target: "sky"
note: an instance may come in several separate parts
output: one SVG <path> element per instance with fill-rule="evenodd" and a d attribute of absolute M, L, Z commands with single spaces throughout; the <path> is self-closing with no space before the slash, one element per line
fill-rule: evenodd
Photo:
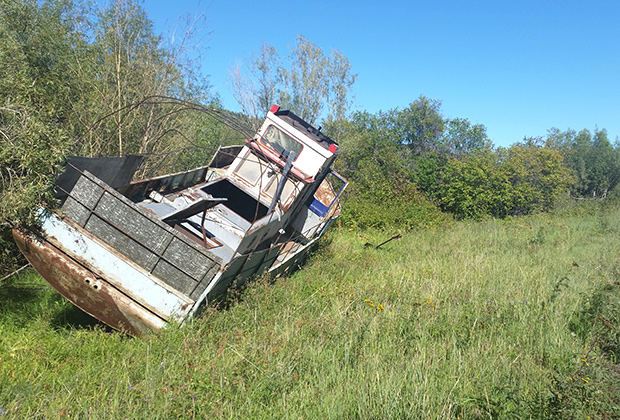
<path fill-rule="evenodd" d="M 353 87 L 354 109 L 374 113 L 407 106 L 421 95 L 441 101 L 442 115 L 447 118 L 466 118 L 473 124 L 484 124 L 490 139 L 498 146 L 508 146 L 527 137 L 545 136 L 550 128 L 582 130 L 606 129 L 611 142 L 620 136 L 620 0 L 542 0 L 436 1 L 398 0 L 371 2 L 366 0 L 290 1 L 145 0 L 142 4 L 154 24 L 155 31 L 170 39 L 173 33 L 178 38 L 182 16 L 204 17 L 204 24 L 195 46 L 200 53 L 202 69 L 227 110 L 240 110 L 230 91 L 230 69 L 258 52 L 263 41 L 273 45 L 281 56 L 286 56 L 294 46 L 298 34 L 322 48 L 327 55 L 332 50 L 338 50 L 349 59 L 353 73 L 359 75 Z"/>

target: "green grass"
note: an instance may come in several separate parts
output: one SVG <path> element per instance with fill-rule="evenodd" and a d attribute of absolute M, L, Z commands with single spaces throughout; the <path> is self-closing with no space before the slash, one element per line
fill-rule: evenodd
<path fill-rule="evenodd" d="M 298 273 L 272 283 L 263 279 L 182 328 L 174 326 L 161 333 L 135 339 L 106 329 L 62 299 L 32 272 L 0 284 L 0 417 L 15 418 L 289 418 L 293 419 L 416 418 L 524 418 L 607 419 L 620 417 L 620 367 L 615 353 L 620 353 L 620 212 L 613 208 L 566 212 L 560 215 L 458 223 L 448 228 L 411 232 L 377 250 L 363 247 L 366 242 L 379 244 L 393 233 L 330 230 L 319 252 Z"/>

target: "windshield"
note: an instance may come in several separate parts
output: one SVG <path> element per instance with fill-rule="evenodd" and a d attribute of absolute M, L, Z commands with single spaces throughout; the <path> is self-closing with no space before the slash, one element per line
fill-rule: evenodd
<path fill-rule="evenodd" d="M 261 141 L 269 146 L 282 156 L 286 156 L 289 152 L 289 158 L 295 159 L 299 154 L 303 148 L 302 144 L 298 142 L 291 137 L 272 125 L 269 125 Z"/>

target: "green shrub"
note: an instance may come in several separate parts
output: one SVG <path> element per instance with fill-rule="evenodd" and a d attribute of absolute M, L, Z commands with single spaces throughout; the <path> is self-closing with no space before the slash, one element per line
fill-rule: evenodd
<path fill-rule="evenodd" d="M 350 186 L 351 191 L 345 205 L 342 217 L 342 223 L 346 226 L 358 229 L 370 228 L 408 230 L 416 228 L 425 228 L 449 223 L 452 219 L 449 215 L 441 212 L 417 187 L 413 182 L 408 181 L 387 185 L 387 180 L 383 185 L 379 184 L 372 188 L 360 187 L 356 182 L 352 182 Z"/>

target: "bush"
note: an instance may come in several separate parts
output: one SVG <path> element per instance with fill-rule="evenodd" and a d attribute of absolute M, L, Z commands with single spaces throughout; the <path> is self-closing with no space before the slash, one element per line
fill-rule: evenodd
<path fill-rule="evenodd" d="M 440 211 L 417 187 L 412 181 L 389 182 L 394 180 L 385 179 L 373 188 L 368 188 L 354 181 L 350 185 L 351 190 L 342 215 L 342 223 L 348 227 L 357 228 L 400 229 L 408 230 L 416 228 L 423 228 L 435 226 L 447 223 L 452 220 L 450 216 Z"/>
<path fill-rule="evenodd" d="M 482 219 L 489 216 L 503 218 L 508 216 L 523 215 L 552 210 L 557 202 L 567 193 L 569 185 L 574 181 L 568 168 L 563 165 L 563 158 L 558 152 L 534 145 L 516 144 L 507 149 L 500 149 L 496 151 L 490 149 L 462 158 L 432 156 L 420 158 L 416 176 L 427 195 L 437 202 L 442 210 L 452 213 L 458 218 Z"/>

